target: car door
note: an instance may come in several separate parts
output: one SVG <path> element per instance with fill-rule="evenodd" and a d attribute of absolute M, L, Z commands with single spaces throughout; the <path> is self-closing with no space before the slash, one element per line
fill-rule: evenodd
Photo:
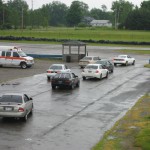
<path fill-rule="evenodd" d="M 11 65 L 12 63 L 12 52 L 10 51 L 8 51 L 7 50 L 5 59 L 4 64 L 7 65 Z"/>
<path fill-rule="evenodd" d="M 131 64 L 133 63 L 133 58 L 132 57 L 128 55 L 127 57 L 128 59 L 128 63 Z"/>
<path fill-rule="evenodd" d="M 12 64 L 15 65 L 19 65 L 21 60 L 20 60 L 19 56 L 20 57 L 18 53 L 17 52 L 13 52 L 12 55 Z"/>
<path fill-rule="evenodd" d="M 32 108 L 32 102 L 29 97 L 25 94 L 24 95 L 25 109 L 28 114 L 31 110 Z"/>
<path fill-rule="evenodd" d="M 5 64 L 6 54 L 6 52 L 5 51 L 1 51 L 0 64 L 3 64 L 1 65 Z"/>

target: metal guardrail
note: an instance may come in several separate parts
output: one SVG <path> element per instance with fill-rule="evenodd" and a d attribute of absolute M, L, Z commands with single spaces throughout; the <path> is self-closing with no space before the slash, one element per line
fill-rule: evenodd
<path fill-rule="evenodd" d="M 54 59 L 52 58 L 61 59 L 62 57 L 62 55 L 54 55 L 40 54 L 27 54 L 27 55 L 32 57 L 35 58 L 49 58 Z"/>

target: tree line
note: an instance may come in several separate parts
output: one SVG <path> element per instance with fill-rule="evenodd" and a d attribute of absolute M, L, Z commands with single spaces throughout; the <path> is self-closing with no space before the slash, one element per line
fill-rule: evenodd
<path fill-rule="evenodd" d="M 8 0 L 6 4 L 1 0 L 0 1 L 0 29 L 12 29 L 38 28 L 42 27 L 46 28 L 49 26 L 54 26 L 61 27 L 65 26 L 69 27 L 80 26 L 84 27 L 85 26 L 90 26 L 90 22 L 94 19 L 99 20 L 110 20 L 112 23 L 114 28 L 136 30 L 150 30 L 150 0 L 142 2 L 140 7 L 135 6 L 131 3 L 127 1 L 123 0 L 113 1 L 111 9 L 111 11 L 107 11 L 107 9 L 106 5 L 102 5 L 101 8 L 94 8 L 90 10 L 88 4 L 85 3 L 81 1 L 73 1 L 69 7 L 65 4 L 58 1 L 54 1 L 51 3 L 43 5 L 41 8 L 33 10 L 34 9 L 29 9 L 29 7 L 25 0 Z"/>

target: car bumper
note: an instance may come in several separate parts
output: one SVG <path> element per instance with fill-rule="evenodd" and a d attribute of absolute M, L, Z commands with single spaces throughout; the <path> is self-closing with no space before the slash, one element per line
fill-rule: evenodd
<path fill-rule="evenodd" d="M 0 117 L 12 117 L 17 118 L 24 117 L 25 116 L 25 112 L 0 112 Z"/>
<path fill-rule="evenodd" d="M 82 73 L 82 77 L 95 78 L 100 78 L 100 74 L 94 73 L 90 74 L 92 73 Z"/>

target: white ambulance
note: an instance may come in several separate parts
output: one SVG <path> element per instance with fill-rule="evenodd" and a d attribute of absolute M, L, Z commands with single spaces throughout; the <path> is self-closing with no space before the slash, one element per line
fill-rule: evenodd
<path fill-rule="evenodd" d="M 34 58 L 26 55 L 22 50 L 21 48 L 12 46 L 0 46 L 0 66 L 19 66 L 23 69 L 25 69 L 31 67 L 33 64 L 34 66 Z"/>

